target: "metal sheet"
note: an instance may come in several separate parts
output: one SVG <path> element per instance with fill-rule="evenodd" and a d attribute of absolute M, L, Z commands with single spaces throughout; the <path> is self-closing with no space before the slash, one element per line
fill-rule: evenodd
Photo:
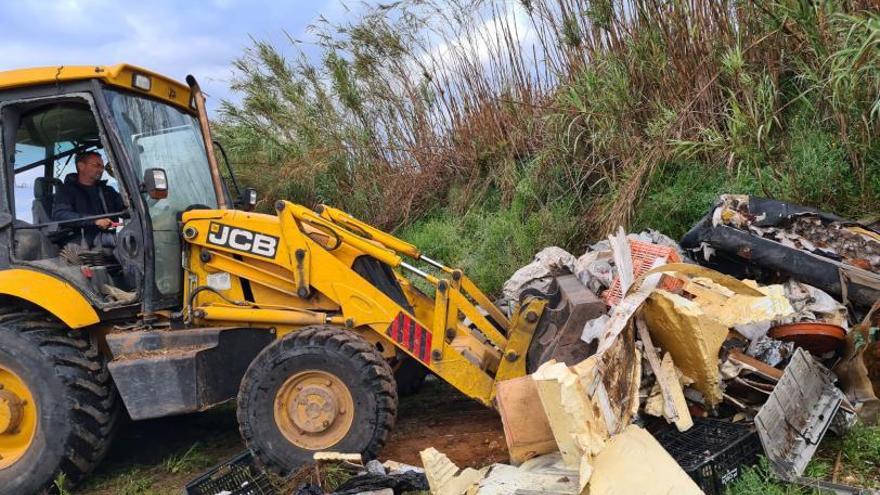
<path fill-rule="evenodd" d="M 778 384 L 755 418 L 755 422 L 764 451 L 778 475 L 788 480 L 801 476 L 834 418 L 843 400 L 843 394 L 834 386 L 830 373 L 815 362 L 808 352 L 798 348 Z"/>

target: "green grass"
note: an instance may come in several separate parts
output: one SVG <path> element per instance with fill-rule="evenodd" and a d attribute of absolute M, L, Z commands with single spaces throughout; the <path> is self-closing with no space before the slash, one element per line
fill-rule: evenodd
<path fill-rule="evenodd" d="M 840 480 L 845 483 L 874 488 L 880 488 L 880 427 L 870 427 L 858 425 L 842 438 L 831 438 L 827 444 L 826 451 L 842 451 L 842 463 L 845 468 L 840 475 Z"/>
<path fill-rule="evenodd" d="M 870 427 L 858 424 L 842 437 L 827 435 L 817 452 L 805 470 L 804 476 L 831 482 L 837 455 L 841 453 L 841 466 L 837 479 L 837 483 L 875 489 L 880 488 L 880 427 Z M 816 490 L 780 482 L 772 473 L 767 461 L 762 457 L 760 463 L 756 466 L 745 470 L 740 478 L 728 488 L 727 495 L 806 495 L 819 494 Z"/>
<path fill-rule="evenodd" d="M 53 484 L 54 488 L 58 493 L 58 495 L 69 495 L 70 493 L 67 487 L 68 483 L 67 482 L 66 473 L 62 472 L 54 479 Z"/>
<path fill-rule="evenodd" d="M 815 207 L 850 218 L 859 218 L 880 208 L 880 153 L 865 154 L 867 182 L 878 185 L 864 192 L 843 148 L 836 135 L 813 123 L 810 110 L 798 109 L 786 133 L 778 138 L 774 146 L 781 155 L 775 167 L 771 162 L 739 163 L 727 168 L 693 159 L 677 158 L 661 164 L 645 181 L 645 191 L 630 225 L 630 230 L 656 229 L 677 240 L 708 212 L 714 200 L 721 194 L 752 194 Z M 504 281 L 543 247 L 556 244 L 579 256 L 586 245 L 601 237 L 594 227 L 595 218 L 584 211 L 583 199 L 570 193 L 554 196 L 552 192 L 563 172 L 559 169 L 548 177 L 533 164 L 517 173 L 513 196 L 507 203 L 494 188 L 477 199 L 461 200 L 462 194 L 454 189 L 449 206 L 434 209 L 432 213 L 405 226 L 397 234 L 418 246 L 428 256 L 461 268 L 489 293 L 497 294 Z M 594 203 L 613 202 L 616 192 L 610 192 L 603 198 L 593 198 Z"/>
<path fill-rule="evenodd" d="M 70 492 L 77 495 L 178 495 L 185 484 L 215 465 L 230 458 L 244 449 L 238 431 L 234 407 L 229 404 L 219 406 L 203 413 L 127 423 L 116 438 L 107 456 L 94 473 L 85 480 L 83 484 Z"/>
<path fill-rule="evenodd" d="M 86 486 L 79 489 L 77 493 L 84 489 L 93 490 L 99 493 L 112 493 L 116 495 L 159 495 L 169 494 L 175 491 L 172 487 L 161 486 L 161 481 L 148 467 L 134 466 L 107 476 L 97 476 L 88 480 Z"/>
<path fill-rule="evenodd" d="M 679 239 L 697 221 L 706 214 L 717 197 L 724 193 L 736 193 L 745 194 L 755 192 L 755 185 L 750 181 L 751 175 L 747 172 L 742 172 L 730 177 L 722 170 L 703 164 L 689 164 L 666 164 L 651 178 L 647 195 L 633 221 L 633 230 L 637 231 L 649 228 L 657 230 L 675 239 Z"/>
<path fill-rule="evenodd" d="M 727 488 L 726 495 L 811 495 L 816 492 L 801 487 L 780 482 L 773 476 L 766 460 L 762 458 L 760 464 L 754 467 L 746 469 L 738 480 Z"/>
<path fill-rule="evenodd" d="M 546 246 L 555 245 L 574 251 L 578 251 L 575 241 L 580 219 L 569 203 L 561 201 L 548 205 L 541 204 L 531 195 L 527 181 L 522 179 L 510 207 L 504 207 L 490 199 L 484 203 L 489 206 L 471 209 L 462 214 L 457 214 L 447 209 L 440 210 L 428 218 L 416 222 L 397 232 L 401 237 L 416 245 L 427 256 L 463 270 L 480 287 L 489 294 L 499 294 L 501 287 L 514 271 L 531 261 L 534 255 Z"/>
<path fill-rule="evenodd" d="M 179 452 L 172 454 L 165 459 L 162 464 L 166 471 L 171 474 L 176 474 L 180 472 L 191 472 L 203 468 L 209 467 L 213 460 L 209 454 L 197 442 L 183 452 Z"/>
<path fill-rule="evenodd" d="M 330 463 L 323 466 L 321 470 L 322 482 L 322 486 L 327 492 L 331 492 L 354 476 L 356 472 L 349 468 L 339 464 Z"/>

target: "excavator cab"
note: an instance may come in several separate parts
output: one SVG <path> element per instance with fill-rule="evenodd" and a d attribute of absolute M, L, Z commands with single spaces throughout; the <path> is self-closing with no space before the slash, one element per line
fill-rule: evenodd
<path fill-rule="evenodd" d="M 181 295 L 180 237 L 177 223 L 181 212 L 190 207 L 217 208 L 219 195 L 228 193 L 216 190 L 196 110 L 190 104 L 190 88 L 133 67 L 119 66 L 110 68 L 90 67 L 51 68 L 30 70 L 30 84 L 19 87 L 11 81 L 0 95 L 2 119 L 6 197 L 0 214 L 5 217 L 5 232 L 0 241 L 0 264 L 33 269 L 59 276 L 82 292 L 96 309 L 118 313 L 148 313 L 179 306 Z M 107 166 L 105 180 L 122 196 L 124 208 L 100 215 L 116 219 L 108 245 L 95 246 L 83 239 L 84 224 L 97 218 L 60 221 L 53 216 L 55 194 L 76 174 L 75 156 L 88 151 L 98 152 Z M 165 184 L 174 183 L 162 198 L 154 198 L 144 188 L 161 174 Z"/>
<path fill-rule="evenodd" d="M 226 204 L 228 193 L 210 166 L 193 88 L 131 65 L 36 68 L 0 73 L 0 167 L 3 184 L 0 201 L 0 493 L 39 493 L 62 472 L 73 482 L 81 478 L 100 460 L 112 435 L 122 403 L 107 365 L 114 358 L 103 335 L 165 317 L 181 306 L 182 282 L 180 216 L 188 208 L 217 208 Z M 105 165 L 106 186 L 118 192 L 121 202 L 104 202 L 101 214 L 63 221 L 57 215 L 59 194 L 77 180 L 76 157 L 87 152 L 97 153 Z M 99 218 L 111 218 L 114 224 L 95 242 L 93 224 Z"/>
<path fill-rule="evenodd" d="M 427 373 L 433 373 L 467 395 L 491 408 L 497 382 L 529 373 L 547 359 L 572 360 L 588 351 L 579 339 L 583 323 L 605 307 L 571 275 L 554 279 L 549 292 L 527 291 L 509 314 L 501 310 L 463 272 L 426 256 L 414 246 L 330 206 L 307 207 L 279 200 L 271 213 L 253 213 L 254 190 L 239 192 L 233 176 L 228 186 L 218 167 L 201 91 L 192 77 L 184 84 L 130 65 L 41 68 L 0 73 L 0 109 L 3 190 L 0 194 L 0 495 L 41 492 L 62 474 L 70 484 L 81 480 L 105 455 L 122 407 L 135 420 L 201 411 L 235 399 L 241 434 L 256 458 L 268 468 L 284 474 L 311 460 L 315 451 L 332 450 L 378 456 L 395 422 L 398 394 L 412 392 Z M 76 155 L 97 152 L 105 165 L 106 185 L 119 193 L 121 206 L 73 220 L 57 219 L 59 192 L 76 182 Z M 111 217 L 114 228 L 92 239 L 94 221 Z M 430 296 L 417 287 L 412 277 L 431 287 Z"/>

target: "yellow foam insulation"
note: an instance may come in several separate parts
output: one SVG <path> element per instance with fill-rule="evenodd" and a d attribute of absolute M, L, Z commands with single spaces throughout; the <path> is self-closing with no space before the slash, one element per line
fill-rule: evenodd
<path fill-rule="evenodd" d="M 588 426 L 583 420 L 576 420 L 569 411 L 580 409 L 592 410 L 587 403 L 586 394 L 577 394 L 571 395 L 572 381 L 576 380 L 576 376 L 565 364 L 552 360 L 543 364 L 532 376 L 535 382 L 540 400 L 565 465 L 571 468 L 578 468 L 582 454 L 576 441 L 576 437 L 588 435 Z M 567 383 L 565 399 L 563 397 L 563 382 Z"/>
<path fill-rule="evenodd" d="M 794 310 L 785 295 L 783 285 L 758 286 L 754 281 L 732 281 L 714 271 L 701 267 L 689 269 L 684 291 L 694 297 L 690 299 L 662 290 L 655 290 L 644 305 L 645 317 L 651 335 L 663 349 L 670 353 L 675 364 L 686 375 L 694 380 L 694 388 L 702 393 L 708 406 L 713 407 L 721 401 L 720 379 L 718 369 L 718 352 L 730 329 L 764 325 L 769 328 L 771 322 L 793 314 Z"/>
<path fill-rule="evenodd" d="M 726 288 L 705 279 L 695 279 L 692 283 L 687 285 L 685 290 L 696 296 L 692 301 L 699 305 L 703 312 L 728 327 L 732 327 L 781 319 L 792 314 L 794 310 L 784 292 L 784 287 L 780 285 L 759 286 L 752 280 L 742 281 L 764 294 L 764 298 L 750 295 L 735 293 Z"/>
<path fill-rule="evenodd" d="M 706 315 L 698 304 L 681 296 L 658 289 L 649 297 L 644 306 L 644 316 L 651 335 L 657 345 L 669 353 L 676 366 L 686 375 L 694 380 L 693 387 L 703 394 L 707 406 L 713 407 L 721 401 L 722 397 L 718 367 L 718 357 L 719 351 L 728 333 L 728 326 Z"/>
<path fill-rule="evenodd" d="M 599 455 L 593 461 L 593 472 L 587 492 L 590 495 L 696 495 L 703 493 L 699 488 L 660 444 L 645 430 L 635 425 L 630 425 L 624 432 L 612 437 Z"/>
<path fill-rule="evenodd" d="M 585 487 L 592 474 L 592 460 L 604 447 L 608 437 L 625 429 L 639 409 L 639 388 L 641 373 L 641 356 L 634 344 L 634 329 L 629 325 L 610 348 L 603 353 L 595 354 L 571 367 L 551 360 L 544 364 L 531 376 L 535 383 L 541 403 L 565 465 L 569 468 L 578 470 L 581 490 Z"/>

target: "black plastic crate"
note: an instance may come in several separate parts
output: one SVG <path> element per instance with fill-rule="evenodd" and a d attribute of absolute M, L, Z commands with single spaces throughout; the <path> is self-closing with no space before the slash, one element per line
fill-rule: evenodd
<path fill-rule="evenodd" d="M 278 495 L 265 473 L 256 466 L 253 456 L 249 450 L 218 465 L 186 485 L 185 490 L 186 495 L 215 495 L 222 492 L 229 492 L 233 495 Z"/>
<path fill-rule="evenodd" d="M 658 441 L 707 495 L 722 495 L 727 485 L 739 477 L 745 467 L 756 464 L 762 449 L 758 435 L 751 425 L 737 424 L 722 421 L 699 418 L 694 418 L 694 426 L 685 432 L 679 432 L 673 425 L 654 434 Z"/>

